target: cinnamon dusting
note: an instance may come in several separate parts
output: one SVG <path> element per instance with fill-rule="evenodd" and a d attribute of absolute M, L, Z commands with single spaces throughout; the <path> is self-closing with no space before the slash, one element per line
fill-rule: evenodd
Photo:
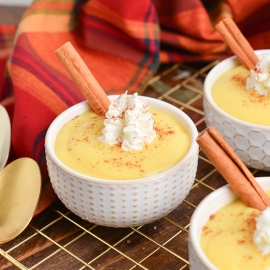
<path fill-rule="evenodd" d="M 164 139 L 164 137 L 175 134 L 175 130 L 172 127 L 168 126 L 165 128 L 163 128 L 155 127 L 156 132 L 160 140 Z"/>
<path fill-rule="evenodd" d="M 253 211 L 253 212 L 249 214 L 249 215 L 245 220 L 245 224 L 246 222 L 247 227 L 253 230 L 255 230 L 256 226 L 256 217 L 260 216 L 259 215 L 259 212 L 257 211 Z"/>
<path fill-rule="evenodd" d="M 246 78 L 240 74 L 236 74 L 232 76 L 231 81 L 235 82 L 239 87 L 246 88 Z"/>

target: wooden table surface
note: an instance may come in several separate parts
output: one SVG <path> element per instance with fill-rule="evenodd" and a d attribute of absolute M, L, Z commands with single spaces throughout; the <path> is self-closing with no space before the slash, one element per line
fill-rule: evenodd
<path fill-rule="evenodd" d="M 99 226 L 81 219 L 71 212 L 58 200 L 48 209 L 33 219 L 23 233 L 13 240 L 0 246 L 0 269 L 57 269 L 73 270 L 82 269 L 152 269 L 157 270 L 172 269 L 189 269 L 188 254 L 188 233 L 190 218 L 196 207 L 205 196 L 226 183 L 222 177 L 204 155 L 200 152 L 198 168 L 194 184 L 189 194 L 182 204 L 167 216 L 153 223 L 134 228 L 124 228 L 118 229 Z M 197 63 L 193 65 L 174 65 L 162 66 L 157 76 L 149 81 L 144 92 L 140 94 L 164 100 L 182 109 L 195 123 L 199 132 L 205 129 L 204 115 L 202 106 L 203 88 L 203 82 L 208 72 L 217 62 L 211 63 Z M 251 171 L 256 177 L 267 176 L 266 172 L 255 170 Z M 4 9 L 0 7 L 0 19 Z M 21 16 L 19 11 L 15 16 Z M 13 17 L 11 10 L 11 14 L 7 18 Z"/>

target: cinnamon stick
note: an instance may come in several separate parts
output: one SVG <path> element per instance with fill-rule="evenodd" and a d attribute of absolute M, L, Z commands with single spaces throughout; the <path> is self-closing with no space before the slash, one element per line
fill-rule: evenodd
<path fill-rule="evenodd" d="M 236 154 L 214 127 L 209 127 L 203 132 L 198 136 L 197 141 L 201 149 L 224 178 L 247 206 L 255 208 L 262 211 L 270 204 L 270 199 L 265 192 L 257 182 L 253 175 Z"/>
<path fill-rule="evenodd" d="M 81 91 L 95 112 L 100 116 L 104 116 L 108 110 L 109 104 L 110 106 L 110 101 L 106 94 L 99 84 L 78 53 L 69 41 L 55 51 L 55 53 L 58 57 L 61 62 L 69 73 L 78 87 Z"/>
<path fill-rule="evenodd" d="M 222 36 L 225 41 L 227 44 L 245 67 L 250 70 L 250 69 L 255 70 L 255 67 L 259 60 L 254 51 L 249 43 L 243 35 L 233 20 L 229 17 L 225 17 L 224 19 L 219 22 L 216 26 L 216 28 Z"/>

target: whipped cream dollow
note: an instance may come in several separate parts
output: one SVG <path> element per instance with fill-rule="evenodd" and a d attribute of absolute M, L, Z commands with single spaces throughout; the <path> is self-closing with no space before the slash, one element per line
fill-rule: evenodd
<path fill-rule="evenodd" d="M 149 111 L 149 107 L 146 101 L 141 98 L 139 98 L 137 93 L 129 96 L 126 91 L 125 93 L 121 95 L 113 102 L 112 102 L 106 115 L 106 119 L 104 121 L 105 126 L 102 131 L 103 135 L 99 137 L 100 141 L 107 143 L 111 145 L 118 144 L 122 144 L 122 149 L 126 151 L 131 150 L 140 150 L 144 147 L 145 143 L 150 143 L 155 139 L 156 133 L 153 118 L 152 120 L 152 115 Z"/>
<path fill-rule="evenodd" d="M 270 55 L 269 53 L 265 55 L 264 55 L 257 64 L 255 68 L 255 70 L 250 70 L 251 72 L 250 76 L 247 79 L 246 84 L 246 88 L 249 90 L 256 90 L 258 94 L 266 96 L 268 96 L 270 92 Z"/>
<path fill-rule="evenodd" d="M 256 230 L 254 231 L 253 238 L 254 243 L 257 247 L 262 253 L 264 255 L 270 254 L 270 207 L 267 207 L 261 214 L 261 215 L 256 218 Z"/>

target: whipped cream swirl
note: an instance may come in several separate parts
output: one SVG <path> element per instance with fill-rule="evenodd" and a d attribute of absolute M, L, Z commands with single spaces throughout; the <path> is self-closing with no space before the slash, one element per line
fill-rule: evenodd
<path fill-rule="evenodd" d="M 270 254 L 270 207 L 267 207 L 261 214 L 261 215 L 256 218 L 256 230 L 254 231 L 253 238 L 253 242 L 262 253 L 264 255 Z"/>
<path fill-rule="evenodd" d="M 258 94 L 266 96 L 270 93 L 270 55 L 269 53 L 265 55 L 261 58 L 261 59 L 257 64 L 255 68 L 255 70 L 250 70 L 251 72 L 250 76 L 247 79 L 246 84 L 246 88 L 249 90 L 256 90 Z"/>
<path fill-rule="evenodd" d="M 105 142 L 111 145 L 118 144 L 122 144 L 122 149 L 126 151 L 131 150 L 140 150 L 144 147 L 145 143 L 150 143 L 155 139 L 156 133 L 153 120 L 152 115 L 149 111 L 149 107 L 146 101 L 138 97 L 138 94 L 128 95 L 126 91 L 125 93 L 121 95 L 110 105 L 104 121 L 105 126 L 102 131 L 103 135 L 99 137 L 99 141 Z"/>

